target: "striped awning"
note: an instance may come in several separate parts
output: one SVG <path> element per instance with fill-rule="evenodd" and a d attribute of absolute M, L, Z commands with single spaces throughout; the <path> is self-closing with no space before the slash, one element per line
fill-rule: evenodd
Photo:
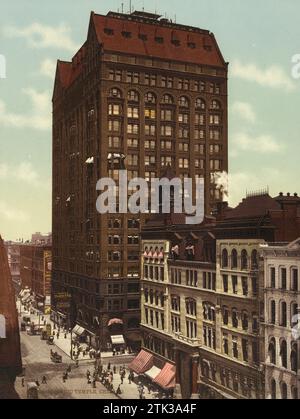
<path fill-rule="evenodd" d="M 176 382 L 175 378 L 176 374 L 176 366 L 171 364 L 167 362 L 159 374 L 154 380 L 154 383 L 158 385 L 163 389 L 170 389 L 175 387 Z"/>
<path fill-rule="evenodd" d="M 152 368 L 145 372 L 145 375 L 149 378 L 154 381 L 158 376 L 161 372 L 161 369 L 155 366 L 152 367 Z"/>
<path fill-rule="evenodd" d="M 78 325 L 76 325 L 72 331 L 72 333 L 76 334 L 77 336 L 81 336 L 85 333 L 85 329 Z"/>
<path fill-rule="evenodd" d="M 150 369 L 151 369 L 154 363 L 154 357 L 152 354 L 142 350 L 137 356 L 131 363 L 129 366 L 129 369 L 139 375 L 144 373 Z"/>

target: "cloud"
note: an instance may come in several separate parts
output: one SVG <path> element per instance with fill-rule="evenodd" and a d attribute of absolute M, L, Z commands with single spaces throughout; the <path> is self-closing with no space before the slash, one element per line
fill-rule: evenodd
<path fill-rule="evenodd" d="M 0 122 L 3 126 L 17 128 L 28 128 L 40 130 L 49 130 L 51 127 L 51 99 L 49 91 L 42 92 L 38 92 L 34 89 L 30 88 L 22 89 L 22 93 L 26 95 L 29 99 L 32 104 L 32 108 L 31 113 L 27 114 L 21 114 L 13 113 L 8 111 L 5 102 L 0 100 Z"/>
<path fill-rule="evenodd" d="M 19 222 L 23 222 L 28 221 L 29 217 L 28 214 L 24 213 L 22 210 L 18 210 L 4 202 L 5 201 L 0 201 L 0 218 L 4 218 L 5 220 Z"/>
<path fill-rule="evenodd" d="M 16 166 L 8 165 L 4 163 L 0 165 L 0 180 L 14 180 L 28 184 L 31 186 L 36 187 L 42 186 L 42 182 L 40 181 L 40 177 L 38 173 L 34 169 L 30 162 L 22 162 Z"/>
<path fill-rule="evenodd" d="M 22 38 L 26 40 L 28 45 L 33 48 L 41 49 L 46 48 L 55 48 L 61 50 L 65 50 L 74 52 L 78 49 L 78 45 L 74 43 L 71 37 L 71 28 L 68 26 L 62 23 L 58 26 L 49 26 L 36 22 L 25 27 L 21 28 L 14 26 L 6 26 L 4 29 L 4 35 L 9 38 Z"/>
<path fill-rule="evenodd" d="M 231 76 L 259 84 L 260 86 L 279 89 L 282 89 L 288 92 L 295 90 L 296 86 L 289 76 L 285 72 L 280 66 L 274 65 L 264 69 L 259 68 L 256 64 L 251 63 L 245 64 L 242 63 L 238 60 L 234 60 L 231 66 Z"/>
<path fill-rule="evenodd" d="M 54 79 L 55 75 L 56 67 L 56 60 L 46 59 L 44 60 L 43 60 L 40 66 L 40 74 L 49 78 Z"/>
<path fill-rule="evenodd" d="M 247 151 L 252 151 L 256 153 L 264 154 L 269 153 L 278 153 L 283 150 L 283 145 L 279 143 L 270 135 L 266 135 L 250 136 L 249 134 L 242 132 L 233 135 L 233 143 L 234 147 L 232 147 L 233 152 L 231 155 L 232 157 L 238 155 L 238 150 Z"/>
<path fill-rule="evenodd" d="M 34 170 L 31 163 L 27 162 L 22 162 L 16 169 L 14 175 L 17 180 L 20 180 L 34 186 L 39 186 L 40 184 L 39 177 L 38 173 Z"/>
<path fill-rule="evenodd" d="M 8 165 L 6 164 L 0 164 L 0 179 L 4 179 L 7 178 L 8 172 Z"/>
<path fill-rule="evenodd" d="M 270 187 L 275 195 L 278 194 L 282 187 L 282 184 L 286 184 L 287 180 L 283 179 L 282 172 L 279 170 L 271 168 L 263 168 L 260 170 L 255 172 L 238 172 L 229 174 L 229 195 L 228 199 L 231 206 L 235 206 L 239 204 L 246 195 L 247 191 L 265 190 Z M 271 190 L 269 195 L 272 195 Z"/>
<path fill-rule="evenodd" d="M 234 102 L 231 108 L 232 113 L 238 115 L 247 121 L 251 123 L 255 123 L 256 119 L 256 115 L 252 105 L 246 102 L 239 101 L 235 101 L 237 102 Z"/>

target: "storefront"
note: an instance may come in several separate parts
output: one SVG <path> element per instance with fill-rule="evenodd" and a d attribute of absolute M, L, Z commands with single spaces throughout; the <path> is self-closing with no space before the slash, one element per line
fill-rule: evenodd
<path fill-rule="evenodd" d="M 111 336 L 112 348 L 112 349 L 118 351 L 116 352 L 120 352 L 125 351 L 126 347 L 126 343 L 123 335 L 113 335 L 115 336 Z"/>
<path fill-rule="evenodd" d="M 175 387 L 176 383 L 176 366 L 168 362 L 163 361 L 149 352 L 142 350 L 132 362 L 129 366 L 129 369 L 141 378 L 145 377 L 144 378 L 161 390 L 168 394 L 172 393 Z"/>

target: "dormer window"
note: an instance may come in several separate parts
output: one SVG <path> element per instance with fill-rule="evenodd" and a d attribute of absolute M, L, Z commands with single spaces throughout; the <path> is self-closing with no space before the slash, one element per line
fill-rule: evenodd
<path fill-rule="evenodd" d="M 131 32 L 126 31 L 122 31 L 122 36 L 126 38 L 131 38 L 132 34 Z"/>
<path fill-rule="evenodd" d="M 164 38 L 163 37 L 157 36 L 156 38 L 155 36 L 155 41 L 160 44 L 163 44 L 164 42 Z"/>
<path fill-rule="evenodd" d="M 139 34 L 139 39 L 141 39 L 143 41 L 147 41 L 148 40 L 148 36 L 145 34 Z"/>
<path fill-rule="evenodd" d="M 196 48 L 196 44 L 193 42 L 188 42 L 188 47 L 192 49 L 195 49 Z"/>
<path fill-rule="evenodd" d="M 173 39 L 172 42 L 173 45 L 178 47 L 179 45 L 180 47 L 180 40 L 176 39 Z"/>
<path fill-rule="evenodd" d="M 104 31 L 105 34 L 112 36 L 114 34 L 114 30 L 110 28 L 105 28 Z"/>

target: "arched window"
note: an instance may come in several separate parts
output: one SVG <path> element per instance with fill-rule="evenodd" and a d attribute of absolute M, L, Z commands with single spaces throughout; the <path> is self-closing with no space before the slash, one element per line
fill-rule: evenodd
<path fill-rule="evenodd" d="M 168 94 L 165 94 L 162 99 L 162 104 L 167 104 L 169 105 L 174 104 L 174 100 L 172 96 Z"/>
<path fill-rule="evenodd" d="M 287 368 L 288 364 L 287 351 L 287 342 L 284 340 L 282 340 L 280 346 L 280 351 L 281 363 L 283 368 Z"/>
<path fill-rule="evenodd" d="M 268 354 L 270 359 L 270 363 L 274 365 L 276 365 L 276 343 L 275 338 L 272 338 L 270 341 L 269 347 L 268 350 Z"/>
<path fill-rule="evenodd" d="M 241 254 L 241 269 L 243 270 L 247 270 L 248 268 L 248 254 L 246 250 L 244 249 Z"/>
<path fill-rule="evenodd" d="M 238 254 L 236 249 L 233 249 L 231 255 L 231 265 L 232 269 L 234 269 L 238 268 Z"/>
<path fill-rule="evenodd" d="M 179 106 L 182 107 L 188 108 L 189 106 L 189 99 L 187 97 L 183 96 L 182 95 L 179 99 Z"/>
<path fill-rule="evenodd" d="M 198 109 L 205 110 L 206 108 L 206 103 L 203 99 L 199 98 L 197 98 L 195 102 L 195 108 Z"/>
<path fill-rule="evenodd" d="M 0 315 L 0 339 L 5 339 L 6 337 L 6 320 L 4 316 L 5 315 Z"/>
<path fill-rule="evenodd" d="M 272 378 L 271 385 L 271 396 L 273 400 L 276 400 L 277 398 L 277 388 L 276 381 L 273 379 Z"/>
<path fill-rule="evenodd" d="M 139 94 L 138 92 L 134 90 L 130 90 L 127 95 L 128 101 L 135 102 L 139 102 Z"/>
<path fill-rule="evenodd" d="M 221 105 L 219 101 L 215 100 L 214 99 L 211 103 L 210 108 L 212 110 L 219 110 L 221 109 Z"/>
<path fill-rule="evenodd" d="M 291 357 L 291 369 L 292 371 L 297 373 L 298 369 L 297 351 L 297 343 L 293 343 L 295 344 L 292 344 Z"/>
<path fill-rule="evenodd" d="M 280 325 L 283 327 L 287 327 L 287 306 L 286 302 L 282 301 L 280 304 Z"/>
<path fill-rule="evenodd" d="M 270 303 L 270 323 L 273 325 L 277 324 L 276 323 L 276 303 L 273 299 Z"/>
<path fill-rule="evenodd" d="M 286 400 L 288 398 L 287 389 L 287 384 L 284 382 L 282 382 L 281 385 L 281 398 L 282 400 Z"/>
<path fill-rule="evenodd" d="M 251 265 L 252 269 L 257 269 L 258 267 L 258 254 L 257 250 L 253 250 L 251 256 Z"/>
<path fill-rule="evenodd" d="M 121 90 L 117 88 L 112 88 L 109 93 L 109 96 L 113 98 L 120 98 L 118 99 L 122 98 L 123 95 L 122 94 Z"/>
<path fill-rule="evenodd" d="M 228 266 L 228 253 L 227 249 L 223 249 L 222 254 L 222 268 L 227 268 Z"/>
<path fill-rule="evenodd" d="M 145 94 L 145 102 L 149 104 L 156 104 L 156 97 L 154 93 L 150 92 L 149 92 Z"/>

